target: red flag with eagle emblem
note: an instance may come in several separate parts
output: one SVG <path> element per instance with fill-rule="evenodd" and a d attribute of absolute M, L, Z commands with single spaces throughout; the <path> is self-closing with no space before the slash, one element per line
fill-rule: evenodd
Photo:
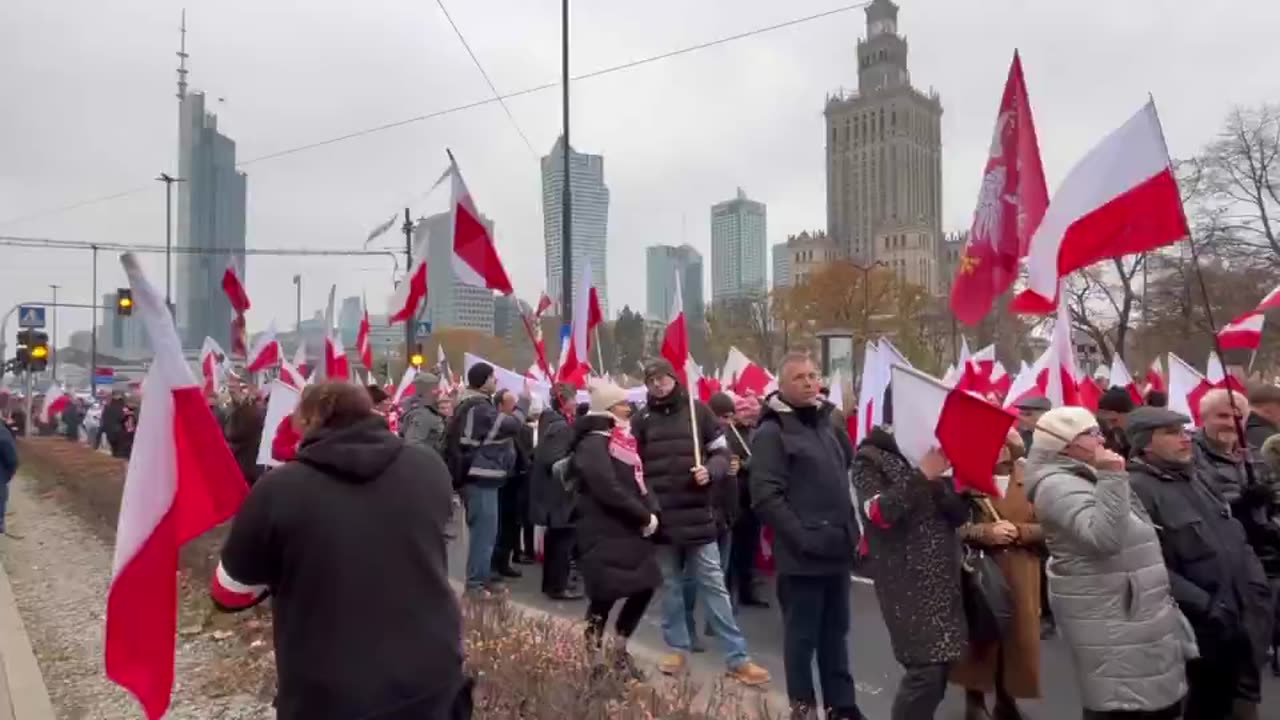
<path fill-rule="evenodd" d="M 990 311 L 996 298 L 1008 291 L 1017 277 L 1019 260 L 1026 255 L 1031 237 L 1042 219 L 1049 202 L 1033 119 L 1019 56 L 1015 51 L 1002 99 L 972 227 L 958 263 L 950 304 L 953 313 L 962 322 L 974 326 Z"/>

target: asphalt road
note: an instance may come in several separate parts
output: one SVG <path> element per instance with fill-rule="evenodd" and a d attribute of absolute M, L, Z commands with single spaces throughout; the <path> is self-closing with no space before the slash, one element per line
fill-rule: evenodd
<path fill-rule="evenodd" d="M 893 656 L 873 588 L 863 580 L 853 585 L 852 621 L 849 645 L 860 707 L 870 720 L 886 719 L 902 671 Z M 1066 647 L 1057 638 L 1042 642 L 1040 700 L 1019 702 L 1028 720 L 1079 720 L 1081 713 L 1073 666 Z M 770 609 L 741 608 L 738 620 L 747 638 L 753 659 L 773 673 L 772 689 L 785 694 L 782 654 L 783 641 L 781 620 L 776 604 Z M 523 578 L 507 581 L 513 601 L 571 619 L 580 619 L 585 611 L 585 601 L 559 602 L 548 599 L 540 591 L 541 568 L 537 566 L 517 566 L 525 573 Z M 660 651 L 665 651 L 655 597 L 644 623 L 634 641 Z M 703 677 L 713 677 L 723 669 L 723 660 L 714 639 L 706 638 L 707 653 L 693 655 L 695 669 Z M 1266 672 L 1264 678 L 1264 697 L 1263 718 L 1280 718 L 1280 681 Z M 963 691 L 952 685 L 937 717 L 941 720 L 963 720 Z M 465 560 L 465 541 L 461 538 L 450 546 L 450 571 L 453 578 L 462 579 Z"/>

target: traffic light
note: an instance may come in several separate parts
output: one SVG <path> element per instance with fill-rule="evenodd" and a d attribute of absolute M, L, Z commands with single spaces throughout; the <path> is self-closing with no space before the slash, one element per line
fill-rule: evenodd
<path fill-rule="evenodd" d="M 127 288 L 121 288 L 117 290 L 116 313 L 120 316 L 130 316 L 134 306 L 131 289 Z"/>
<path fill-rule="evenodd" d="M 14 361 L 18 370 L 26 370 L 30 359 L 30 349 L 32 342 L 31 334 L 34 332 L 30 330 L 21 330 L 17 333 L 16 354 Z"/>
<path fill-rule="evenodd" d="M 31 343 L 28 349 L 28 369 L 33 372 L 39 372 L 46 369 L 49 358 L 49 352 L 48 337 L 47 333 L 32 330 L 30 338 Z"/>
<path fill-rule="evenodd" d="M 414 367 L 420 370 L 425 362 L 425 358 L 422 352 L 422 345 L 419 343 L 414 346 L 414 350 L 409 359 L 410 364 Z"/>

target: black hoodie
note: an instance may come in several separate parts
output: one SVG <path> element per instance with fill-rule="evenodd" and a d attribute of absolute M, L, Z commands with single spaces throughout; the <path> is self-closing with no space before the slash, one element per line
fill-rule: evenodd
<path fill-rule="evenodd" d="M 444 530 L 450 511 L 451 485 L 448 471 L 436 452 L 408 445 L 389 431 L 383 419 L 374 417 L 344 429 L 311 431 L 303 439 L 297 459 L 273 470 L 255 484 L 235 520 L 221 556 L 224 570 L 233 580 L 250 585 L 267 585 L 273 598 L 274 630 L 279 685 L 278 716 L 285 719 L 443 718 L 463 683 L 460 611 L 448 580 Z"/>

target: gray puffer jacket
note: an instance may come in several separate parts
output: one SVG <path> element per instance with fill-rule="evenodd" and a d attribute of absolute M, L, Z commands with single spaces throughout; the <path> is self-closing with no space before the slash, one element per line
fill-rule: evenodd
<path fill-rule="evenodd" d="M 1051 555 L 1047 568 L 1049 600 L 1063 638 L 1072 650 L 1083 707 L 1095 711 L 1153 711 L 1179 703 L 1186 693 L 1185 661 L 1199 656 L 1191 628 L 1174 602 L 1157 534 L 1140 502 L 1133 499 L 1125 472 L 1101 471 L 1055 453 L 1033 450 L 1029 457 L 1028 488 Z"/>

